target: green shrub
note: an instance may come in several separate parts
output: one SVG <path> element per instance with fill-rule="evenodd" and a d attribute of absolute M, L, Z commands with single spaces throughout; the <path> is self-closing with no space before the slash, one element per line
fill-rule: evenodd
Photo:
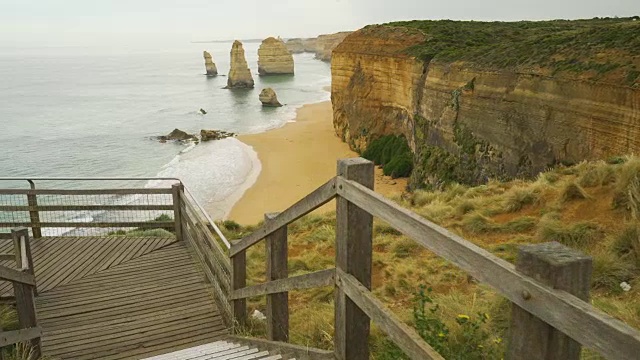
<path fill-rule="evenodd" d="M 409 177 L 413 169 L 413 156 L 406 140 L 403 136 L 387 135 L 372 141 L 362 155 L 365 158 L 372 161 L 377 165 L 382 165 L 384 174 L 393 178 L 404 177 Z"/>
<path fill-rule="evenodd" d="M 498 225 L 491 220 L 485 217 L 479 213 L 474 213 L 465 217 L 462 222 L 463 228 L 466 231 L 473 234 L 479 234 L 494 231 L 498 229 Z"/>
<path fill-rule="evenodd" d="M 503 208 L 505 212 L 515 212 L 520 210 L 527 205 L 532 204 L 538 199 L 539 195 L 534 189 L 527 187 L 514 187 L 507 192 L 504 199 Z"/>
<path fill-rule="evenodd" d="M 561 198 L 563 202 L 569 202 L 573 200 L 581 200 L 589 198 L 588 194 L 587 194 L 583 188 L 574 181 L 570 181 L 565 184 L 561 191 Z"/>
<path fill-rule="evenodd" d="M 614 253 L 618 255 L 622 259 L 629 259 L 639 267 L 640 267 L 640 224 L 634 223 L 627 225 L 615 238 L 612 245 Z"/>
<path fill-rule="evenodd" d="M 544 217 L 539 223 L 537 233 L 537 237 L 542 241 L 555 241 L 570 247 L 574 247 L 583 248 L 592 244 L 596 241 L 602 239 L 603 233 L 598 224 L 590 222 L 580 222 L 569 225 L 564 225 L 561 221 Z"/>
<path fill-rule="evenodd" d="M 230 231 L 237 231 L 241 230 L 242 226 L 236 222 L 232 220 L 226 220 L 222 223 L 224 227 L 224 228 Z"/>
<path fill-rule="evenodd" d="M 632 158 L 625 163 L 620 169 L 620 173 L 616 185 L 614 196 L 613 204 L 615 208 L 623 208 L 630 212 L 632 217 L 637 220 L 640 220 L 640 158 Z"/>
<path fill-rule="evenodd" d="M 533 217 L 525 216 L 515 219 L 511 220 L 502 226 L 502 231 L 509 233 L 520 233 L 527 232 L 532 230 L 536 227 L 538 220 Z"/>
<path fill-rule="evenodd" d="M 621 293 L 622 291 L 620 283 L 625 281 L 629 282 L 633 279 L 638 276 L 638 269 L 635 265 L 608 252 L 604 252 L 594 257 L 592 281 L 592 287 L 600 289 L 606 289 L 613 293 Z"/>

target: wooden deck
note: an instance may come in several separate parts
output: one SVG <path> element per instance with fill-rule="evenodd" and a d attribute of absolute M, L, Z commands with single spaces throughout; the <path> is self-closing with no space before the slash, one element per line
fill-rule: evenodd
<path fill-rule="evenodd" d="M 169 238 L 143 238 L 109 237 L 105 238 L 45 238 L 32 240 L 35 273 L 39 293 L 36 300 L 38 320 L 43 329 L 43 354 L 59 359 L 137 359 L 209 343 L 228 334 L 204 276 L 195 264 L 184 242 Z M 11 284 L 2 284 L 0 291 L 4 296 L 11 295 Z M 0 252 L 9 252 L 10 242 L 0 244 Z M 10 262 L 2 263 L 11 267 Z"/>

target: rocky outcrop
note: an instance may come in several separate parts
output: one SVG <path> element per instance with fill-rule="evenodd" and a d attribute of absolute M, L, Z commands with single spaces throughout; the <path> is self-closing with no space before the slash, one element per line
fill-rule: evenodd
<path fill-rule="evenodd" d="M 204 50 L 203 54 L 205 62 L 206 74 L 206 75 L 210 76 L 214 76 L 218 75 L 217 67 L 216 66 L 212 59 L 212 57 L 210 53 Z"/>
<path fill-rule="evenodd" d="M 246 60 L 245 53 L 242 43 L 236 40 L 233 44 L 230 54 L 230 69 L 227 81 L 227 88 L 254 88 L 254 82 Z"/>
<path fill-rule="evenodd" d="M 444 179 L 469 183 L 481 183 L 490 178 L 511 178 L 519 176 L 533 176 L 556 163 L 574 163 L 586 159 L 597 159 L 616 155 L 640 152 L 640 86 L 605 80 L 596 76 L 587 79 L 584 74 L 555 74 L 551 71 L 480 66 L 471 62 L 455 61 L 422 60 L 408 54 L 407 49 L 425 42 L 426 35 L 418 30 L 397 27 L 369 26 L 350 35 L 334 50 L 332 61 L 332 98 L 335 132 L 355 150 L 362 151 L 374 139 L 386 134 L 405 135 L 414 154 L 414 170 L 411 181 L 413 187 L 429 184 L 437 184 Z"/>
<path fill-rule="evenodd" d="M 189 134 L 181 130 L 176 128 L 171 132 L 167 135 L 158 136 L 157 138 L 160 142 L 175 141 L 188 141 L 197 140 L 196 136 L 192 134 Z"/>
<path fill-rule="evenodd" d="M 224 139 L 224 138 L 231 137 L 235 136 L 235 134 L 233 133 L 220 130 L 208 130 L 202 129 L 200 133 L 200 138 L 202 142 Z"/>
<path fill-rule="evenodd" d="M 318 36 L 317 40 L 315 44 L 315 48 L 316 58 L 323 61 L 331 61 L 333 50 L 352 32 L 340 32 L 333 34 L 327 34 Z"/>
<path fill-rule="evenodd" d="M 273 37 L 269 37 L 262 42 L 258 50 L 258 71 L 261 76 L 266 75 L 294 74 L 294 62 L 293 57 L 282 40 Z"/>
<path fill-rule="evenodd" d="M 261 101 L 263 106 L 272 107 L 279 107 L 283 105 L 278 101 L 276 93 L 272 88 L 266 88 L 261 91 L 261 92 L 259 96 L 259 100 Z"/>

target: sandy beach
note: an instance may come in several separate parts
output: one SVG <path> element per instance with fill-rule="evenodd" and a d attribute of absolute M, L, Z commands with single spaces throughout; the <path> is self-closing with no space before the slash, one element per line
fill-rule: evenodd
<path fill-rule="evenodd" d="M 262 170 L 255 184 L 249 188 L 232 209 L 228 218 L 244 225 L 254 224 L 263 219 L 264 213 L 282 211 L 336 175 L 336 160 L 343 158 L 357 157 L 358 154 L 354 152 L 336 136 L 333 128 L 331 102 L 327 102 L 305 105 L 297 111 L 296 121 L 288 124 L 281 128 L 258 134 L 238 136 L 239 140 L 253 147 L 262 163 Z M 394 193 L 401 193 L 406 186 L 406 179 L 392 179 L 382 176 L 380 169 L 376 169 L 376 191 L 388 196 Z M 332 210 L 336 207 L 332 202 L 317 210 L 323 212 Z"/>

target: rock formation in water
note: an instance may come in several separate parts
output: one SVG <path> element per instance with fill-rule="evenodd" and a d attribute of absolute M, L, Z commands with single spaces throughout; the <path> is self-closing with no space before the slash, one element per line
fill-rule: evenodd
<path fill-rule="evenodd" d="M 214 76 L 218 75 L 217 67 L 216 66 L 212 59 L 212 57 L 210 53 L 204 50 L 203 54 L 205 62 L 206 74 L 206 75 L 210 76 Z"/>
<path fill-rule="evenodd" d="M 208 130 L 202 129 L 200 133 L 200 138 L 202 142 L 224 139 L 224 138 L 231 137 L 235 136 L 235 134 L 233 133 L 220 130 Z"/>
<path fill-rule="evenodd" d="M 197 137 L 195 135 L 186 133 L 186 132 L 176 128 L 172 132 L 167 135 L 158 136 L 157 138 L 160 142 L 175 141 L 186 141 L 197 140 Z"/>
<path fill-rule="evenodd" d="M 254 88 L 254 81 L 253 79 L 245 57 L 245 52 L 242 43 L 236 40 L 233 44 L 230 54 L 230 69 L 227 81 L 227 88 Z"/>
<path fill-rule="evenodd" d="M 259 100 L 261 101 L 263 106 L 274 107 L 279 107 L 283 105 L 278 101 L 276 93 L 272 88 L 266 88 L 261 91 L 261 92 L 259 96 Z"/>
<path fill-rule="evenodd" d="M 604 52 L 595 44 L 582 53 L 583 58 L 572 60 L 566 56 L 585 49 L 545 45 L 546 36 L 540 40 L 504 45 L 505 38 L 483 38 L 477 41 L 499 42 L 493 48 L 504 53 L 490 57 L 472 42 L 441 42 L 450 47 L 445 55 L 439 55 L 437 47 L 429 47 L 433 38 L 415 28 L 415 22 L 411 27 L 369 26 L 350 35 L 334 50 L 332 61 L 332 100 L 335 132 L 355 151 L 364 151 L 370 142 L 383 135 L 404 135 L 412 149 L 414 161 L 411 185 L 415 187 L 447 180 L 475 184 L 484 182 L 491 178 L 503 179 L 521 176 L 533 176 L 556 163 L 574 163 L 586 159 L 602 159 L 610 156 L 640 152 L 640 71 L 640 56 L 622 42 L 617 42 L 618 49 Z M 629 22 L 610 32 L 613 38 L 624 29 L 640 34 L 640 22 Z M 579 29 L 567 32 L 567 44 L 577 41 L 599 44 L 588 39 L 589 33 L 569 36 Z M 554 41 L 563 41 L 562 33 L 553 29 L 561 23 L 550 22 L 549 31 Z M 526 30 L 515 29 L 511 36 L 525 36 Z M 487 56 L 469 56 L 472 50 Z M 543 53 L 537 59 L 533 57 L 536 51 Z M 535 50 L 526 44 L 539 44 Z M 566 51 L 557 55 L 551 51 Z M 499 30 L 509 33 L 509 28 Z"/>
<path fill-rule="evenodd" d="M 260 75 L 269 75 L 290 74 L 294 74 L 294 62 L 293 57 L 282 40 L 273 37 L 269 37 L 262 42 L 258 51 L 258 71 Z"/>

